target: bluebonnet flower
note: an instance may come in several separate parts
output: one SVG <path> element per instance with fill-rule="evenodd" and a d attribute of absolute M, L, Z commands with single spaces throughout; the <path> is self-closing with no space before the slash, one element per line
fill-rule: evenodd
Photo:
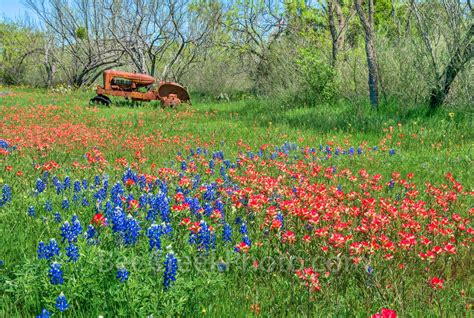
<path fill-rule="evenodd" d="M 56 308 L 63 312 L 68 309 L 69 305 L 65 296 L 62 292 L 57 298 L 56 301 Z"/>
<path fill-rule="evenodd" d="M 142 194 L 139 198 L 138 203 L 139 201 L 139 208 L 141 209 L 145 209 L 147 207 L 148 199 L 146 194 Z"/>
<path fill-rule="evenodd" d="M 58 195 L 63 192 L 64 188 L 61 182 L 59 181 L 57 181 L 56 185 L 55 183 L 56 189 L 56 194 Z"/>
<path fill-rule="evenodd" d="M 72 224 L 72 230 L 76 238 L 82 233 L 82 227 L 77 215 L 73 215 L 71 220 Z"/>
<path fill-rule="evenodd" d="M 74 192 L 77 193 L 81 191 L 81 184 L 79 180 L 75 180 L 73 186 Z"/>
<path fill-rule="evenodd" d="M 60 254 L 60 249 L 55 239 L 50 239 L 49 244 L 45 244 L 45 243 L 41 241 L 38 245 L 37 252 L 39 260 L 40 259 L 45 259 L 49 261 L 56 255 L 57 256 L 61 255 Z"/>
<path fill-rule="evenodd" d="M 64 180 L 63 185 L 65 189 L 69 189 L 71 186 L 71 180 L 69 176 L 66 176 Z"/>
<path fill-rule="evenodd" d="M 131 209 L 131 207 L 130 202 L 133 201 L 134 201 L 134 197 L 133 193 L 130 193 L 126 199 L 127 204 L 127 208 L 130 209 Z"/>
<path fill-rule="evenodd" d="M 27 212 L 30 217 L 35 217 L 36 215 L 35 207 L 34 206 L 30 206 L 29 208 L 28 206 L 28 210 Z"/>
<path fill-rule="evenodd" d="M 354 147 L 350 147 L 348 150 L 348 154 L 351 155 L 353 155 L 355 151 Z"/>
<path fill-rule="evenodd" d="M 226 175 L 226 171 L 224 166 L 220 166 L 219 173 L 219 174 L 221 177 L 225 177 Z"/>
<path fill-rule="evenodd" d="M 244 236 L 243 234 L 242 241 L 249 246 L 251 246 L 251 241 L 247 234 L 245 234 Z"/>
<path fill-rule="evenodd" d="M 125 267 L 123 266 L 118 269 L 116 277 L 120 282 L 124 282 L 128 280 L 129 273 Z"/>
<path fill-rule="evenodd" d="M 169 238 L 173 237 L 172 236 L 172 228 L 170 223 L 165 223 L 164 230 L 163 228 L 163 233 L 164 235 L 168 235 Z"/>
<path fill-rule="evenodd" d="M 149 239 L 149 248 L 151 252 L 155 247 L 157 250 L 161 250 L 161 237 L 163 234 L 163 227 L 154 223 L 153 223 L 147 231 L 147 235 Z"/>
<path fill-rule="evenodd" d="M 56 177 L 58 176 L 53 176 L 52 180 L 52 184 L 57 187 L 60 182 L 58 178 Z"/>
<path fill-rule="evenodd" d="M 190 235 L 189 240 L 188 239 L 189 244 L 194 244 L 196 243 L 198 238 L 196 234 L 194 232 L 190 231 Z"/>
<path fill-rule="evenodd" d="M 51 258 L 55 255 L 59 256 L 60 254 L 60 248 L 55 239 L 53 238 L 51 239 L 50 240 L 48 246 L 48 252 L 49 258 Z"/>
<path fill-rule="evenodd" d="M 41 315 L 37 315 L 36 318 L 50 318 L 50 314 L 51 315 L 49 311 L 47 309 L 43 308 L 40 314 Z"/>
<path fill-rule="evenodd" d="M 55 222 L 60 223 L 62 220 L 61 214 L 59 212 L 55 212 L 54 214 L 54 218 Z"/>
<path fill-rule="evenodd" d="M 143 175 L 141 175 L 138 179 L 138 183 L 140 187 L 141 191 L 142 190 L 145 188 L 146 184 L 146 177 Z"/>
<path fill-rule="evenodd" d="M 107 195 L 107 193 L 106 188 L 101 188 L 94 194 L 94 198 L 101 201 L 106 199 Z"/>
<path fill-rule="evenodd" d="M 40 241 L 38 245 L 37 252 L 38 258 L 41 259 L 46 259 L 47 252 L 46 250 L 46 246 L 43 241 Z"/>
<path fill-rule="evenodd" d="M 193 189 L 197 189 L 200 186 L 201 182 L 201 178 L 199 174 L 196 174 L 193 179 L 192 183 L 192 187 Z"/>
<path fill-rule="evenodd" d="M 64 282 L 63 275 L 63 271 L 61 270 L 61 266 L 59 263 L 55 262 L 53 263 L 52 263 L 48 272 L 48 275 L 50 279 L 51 284 L 57 285 L 58 284 L 63 284 Z"/>
<path fill-rule="evenodd" d="M 390 149 L 389 151 L 389 155 L 391 156 L 395 155 L 396 151 L 394 149 Z"/>
<path fill-rule="evenodd" d="M 360 155 L 364 152 L 363 151 L 362 147 L 358 147 L 357 151 L 358 155 Z"/>
<path fill-rule="evenodd" d="M 112 225 L 112 231 L 115 233 L 119 232 L 123 232 L 125 230 L 126 216 L 122 209 L 118 206 L 113 212 L 110 217 Z"/>
<path fill-rule="evenodd" d="M 97 241 L 95 238 L 97 231 L 93 225 L 89 224 L 85 234 L 85 237 L 88 243 L 89 244 L 91 245 L 96 243 Z"/>
<path fill-rule="evenodd" d="M 279 211 L 275 218 L 276 220 L 280 221 L 281 224 L 280 229 L 282 229 L 283 231 L 284 227 L 284 223 L 285 225 L 284 218 L 284 217 L 282 213 L 280 212 Z M 247 234 L 249 233 L 244 233 Z"/>
<path fill-rule="evenodd" d="M 82 201 L 82 206 L 84 207 L 88 207 L 90 204 L 87 198 L 84 197 Z"/>
<path fill-rule="evenodd" d="M 200 223 L 200 228 L 198 232 L 198 247 L 200 250 L 204 250 L 208 251 L 211 247 L 213 247 L 215 239 L 215 235 L 210 231 L 208 225 L 203 219 Z"/>
<path fill-rule="evenodd" d="M 165 268 L 163 285 L 165 290 L 167 290 L 176 279 L 176 277 L 178 266 L 178 262 L 173 252 L 169 252 L 166 256 L 164 263 Z"/>
<path fill-rule="evenodd" d="M 159 188 L 161 193 L 165 194 L 166 196 L 168 193 L 168 188 L 165 181 L 162 181 L 158 179 L 155 182 L 155 183 Z"/>
<path fill-rule="evenodd" d="M 206 190 L 204 193 L 202 197 L 207 201 L 213 201 L 217 198 L 217 194 L 215 192 L 215 185 L 208 185 L 206 186 Z"/>
<path fill-rule="evenodd" d="M 220 261 L 217 265 L 218 271 L 221 272 L 226 271 L 228 267 L 228 265 L 222 261 Z"/>
<path fill-rule="evenodd" d="M 185 161 L 182 161 L 181 164 L 181 170 L 186 171 L 187 170 L 187 166 Z"/>
<path fill-rule="evenodd" d="M 61 227 L 61 235 L 63 238 L 63 242 L 67 239 L 68 243 L 75 242 L 77 241 L 77 237 L 82 233 L 82 227 L 79 220 L 75 214 L 72 218 L 72 224 L 67 221 L 65 221 L 63 225 Z"/>
<path fill-rule="evenodd" d="M 79 258 L 79 250 L 77 246 L 73 244 L 71 244 L 67 247 L 66 248 L 66 255 L 67 255 L 69 259 L 67 260 L 70 262 L 76 262 Z"/>
<path fill-rule="evenodd" d="M 82 181 L 82 185 L 83 189 L 88 189 L 88 183 L 87 179 L 84 178 Z"/>
<path fill-rule="evenodd" d="M 156 216 L 157 218 L 156 214 L 157 214 L 155 209 L 151 208 L 152 209 L 148 209 L 146 219 L 148 221 L 152 221 L 152 222 L 156 221 Z"/>
<path fill-rule="evenodd" d="M 0 207 L 9 202 L 12 200 L 12 195 L 10 187 L 6 184 L 5 184 L 2 189 L 2 198 L 0 201 Z"/>
<path fill-rule="evenodd" d="M 114 212 L 112 203 L 109 201 L 107 201 L 105 205 L 105 214 L 107 219 L 111 219 L 112 217 L 113 212 Z"/>
<path fill-rule="evenodd" d="M 392 178 L 389 183 L 388 187 L 391 189 L 395 186 L 395 182 Z"/>
<path fill-rule="evenodd" d="M 221 213 L 224 212 L 224 203 L 220 200 L 216 200 L 214 206 L 214 208 L 221 212 Z"/>
<path fill-rule="evenodd" d="M 204 215 L 208 217 L 210 217 L 214 210 L 213 209 L 211 205 L 207 202 L 205 202 L 204 207 Z M 198 209 L 195 211 L 197 212 L 200 210 Z M 197 198 L 196 199 L 197 201 Z"/>
<path fill-rule="evenodd" d="M 50 200 L 47 200 L 45 203 L 44 207 L 45 211 L 50 212 L 53 210 L 53 206 Z"/>
<path fill-rule="evenodd" d="M 9 149 L 9 145 L 7 141 L 0 139 L 0 148 L 7 150 Z"/>
<path fill-rule="evenodd" d="M 123 177 L 122 178 L 123 183 L 125 184 L 128 180 L 132 180 L 134 183 L 138 183 L 138 178 L 137 174 L 133 172 L 130 168 L 127 168 L 124 173 Z"/>
<path fill-rule="evenodd" d="M 227 159 L 223 161 L 224 164 L 227 169 L 229 169 L 231 166 L 231 164 L 229 160 Z"/>
<path fill-rule="evenodd" d="M 96 187 L 100 185 L 101 183 L 101 181 L 100 176 L 96 175 L 94 179 L 94 184 Z"/>
<path fill-rule="evenodd" d="M 62 202 L 62 209 L 66 210 L 69 209 L 69 202 L 67 198 L 64 198 Z"/>
<path fill-rule="evenodd" d="M 367 267 L 367 272 L 370 276 L 372 274 L 374 270 L 373 269 L 369 264 Z"/>
<path fill-rule="evenodd" d="M 170 222 L 170 211 L 169 200 L 165 193 L 158 195 L 156 198 L 156 203 L 160 212 L 160 217 L 162 221 L 167 223 Z"/>
<path fill-rule="evenodd" d="M 122 203 L 121 198 L 124 192 L 121 183 L 117 183 L 112 187 L 111 192 L 111 199 L 115 206 L 120 206 Z"/>
<path fill-rule="evenodd" d="M 128 215 L 125 221 L 125 225 L 124 230 L 122 236 L 124 240 L 125 245 L 132 245 L 136 243 L 141 229 L 137 220 L 130 215 Z"/>
<path fill-rule="evenodd" d="M 223 241 L 226 242 L 232 242 L 232 230 L 231 226 L 227 223 L 225 223 L 223 229 Z"/>
<path fill-rule="evenodd" d="M 38 178 L 36 182 L 36 186 L 35 188 L 38 193 L 42 193 L 46 189 L 46 185 L 41 178 Z"/>
<path fill-rule="evenodd" d="M 247 234 L 248 234 L 248 230 L 245 222 L 242 222 L 240 226 L 239 232 L 244 235 Z"/>

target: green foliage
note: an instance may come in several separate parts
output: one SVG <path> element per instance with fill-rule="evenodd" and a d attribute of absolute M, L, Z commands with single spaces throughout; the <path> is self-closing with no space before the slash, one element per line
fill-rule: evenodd
<path fill-rule="evenodd" d="M 84 27 L 78 27 L 75 32 L 75 34 L 78 39 L 83 40 L 87 38 L 88 37 L 88 33 L 86 28 Z"/>
<path fill-rule="evenodd" d="M 25 77 L 26 71 L 26 66 L 25 59 L 28 55 L 31 47 L 31 33 L 28 29 L 23 29 L 14 24 L 0 23 L 0 74 L 2 82 L 11 85 L 21 83 Z"/>
<path fill-rule="evenodd" d="M 335 69 L 313 49 L 305 49 L 300 51 L 300 56 L 297 62 L 301 69 L 305 82 L 307 85 L 305 92 L 303 94 L 304 97 L 311 106 L 320 103 L 326 104 L 334 101 L 337 93 L 335 79 Z"/>

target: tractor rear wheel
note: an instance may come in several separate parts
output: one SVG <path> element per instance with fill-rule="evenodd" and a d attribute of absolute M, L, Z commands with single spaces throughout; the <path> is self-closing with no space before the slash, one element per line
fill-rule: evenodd
<path fill-rule="evenodd" d="M 90 100 L 89 104 L 94 105 L 98 105 L 98 104 L 106 106 L 109 106 L 111 103 L 111 101 L 107 96 L 103 95 L 98 95 L 96 96 Z"/>

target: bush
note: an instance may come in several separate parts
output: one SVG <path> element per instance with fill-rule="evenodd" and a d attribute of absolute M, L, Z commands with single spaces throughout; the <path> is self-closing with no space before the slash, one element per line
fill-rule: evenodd
<path fill-rule="evenodd" d="M 335 69 L 316 52 L 310 49 L 304 49 L 299 52 L 301 53 L 297 62 L 301 69 L 307 87 L 302 96 L 305 99 L 306 103 L 312 106 L 318 104 L 326 104 L 334 101 L 337 93 L 335 78 Z"/>

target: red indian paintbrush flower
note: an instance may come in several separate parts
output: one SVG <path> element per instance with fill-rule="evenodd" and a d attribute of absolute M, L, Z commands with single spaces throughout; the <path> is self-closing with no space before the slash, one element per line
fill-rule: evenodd
<path fill-rule="evenodd" d="M 105 226 L 106 224 L 106 218 L 100 213 L 96 213 L 93 217 L 91 221 L 91 225 L 92 224 L 100 226 Z"/>
<path fill-rule="evenodd" d="M 439 289 L 439 290 L 443 289 L 444 285 L 444 280 L 440 278 L 436 277 L 432 277 L 429 281 L 429 286 L 435 290 Z"/>
<path fill-rule="evenodd" d="M 382 308 L 380 312 L 373 315 L 372 318 L 396 318 L 397 316 L 397 315 L 396 311 L 386 308 Z"/>

